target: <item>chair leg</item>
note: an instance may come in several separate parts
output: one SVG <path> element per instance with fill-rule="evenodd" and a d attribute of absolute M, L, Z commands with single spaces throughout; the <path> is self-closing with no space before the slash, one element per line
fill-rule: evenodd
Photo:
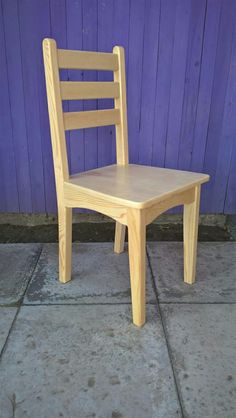
<path fill-rule="evenodd" d="M 145 292 L 146 260 L 146 226 L 144 220 L 143 213 L 141 210 L 133 209 L 129 209 L 128 216 L 128 243 L 129 257 L 130 273 L 131 291 L 132 305 L 133 323 L 140 327 L 145 323 Z"/>
<path fill-rule="evenodd" d="M 71 280 L 71 270 L 72 236 L 72 208 L 60 207 L 58 211 L 59 236 L 59 282 L 65 283 Z"/>
<path fill-rule="evenodd" d="M 193 284 L 195 282 L 196 268 L 197 243 L 198 235 L 199 206 L 200 200 L 200 191 L 201 185 L 195 187 L 194 194 L 194 200 L 192 203 L 184 205 L 184 282 L 189 284 Z"/>
<path fill-rule="evenodd" d="M 124 250 L 125 234 L 126 230 L 126 226 L 117 222 L 116 221 L 115 234 L 114 251 L 114 252 L 119 254 L 123 252 Z"/>

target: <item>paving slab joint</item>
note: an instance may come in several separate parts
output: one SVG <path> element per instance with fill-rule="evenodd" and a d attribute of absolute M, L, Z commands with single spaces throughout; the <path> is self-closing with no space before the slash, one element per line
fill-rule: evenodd
<path fill-rule="evenodd" d="M 19 301 L 14 305 L 18 307 L 15 316 L 10 327 L 4 344 L 1 351 L 0 352 L 0 364 L 4 353 L 7 346 L 10 335 L 16 321 L 21 308 L 22 304 L 29 285 L 32 278 L 42 252 L 43 246 L 44 245 L 42 245 L 38 252 L 37 256 L 35 258 L 34 263 L 31 269 L 31 273 L 30 273 L 28 281 L 23 294 Z"/>
<path fill-rule="evenodd" d="M 148 262 L 150 270 L 153 289 L 156 297 L 157 303 L 157 310 L 160 317 L 160 319 L 162 327 L 166 345 L 170 362 L 173 375 L 174 382 L 178 399 L 179 404 L 182 418 L 184 418 L 187 416 L 184 411 L 184 405 L 181 393 L 177 375 L 176 375 L 174 367 L 174 361 L 172 357 L 172 354 L 170 345 L 168 339 L 168 335 L 167 331 L 162 314 L 160 305 L 158 292 L 154 278 L 154 275 L 152 267 L 150 258 L 148 253 L 148 249 L 146 249 L 147 257 Z"/>

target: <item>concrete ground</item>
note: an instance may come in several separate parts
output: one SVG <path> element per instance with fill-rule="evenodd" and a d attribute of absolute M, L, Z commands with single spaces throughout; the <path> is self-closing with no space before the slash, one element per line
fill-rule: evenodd
<path fill-rule="evenodd" d="M 147 323 L 141 330 L 131 324 L 130 288 L 127 251 L 120 255 L 113 254 L 113 243 L 73 243 L 73 280 L 65 285 L 57 282 L 58 270 L 57 244 L 0 244 L 0 418 L 13 418 L 165 418 L 180 417 L 203 418 L 236 418 L 236 242 L 199 242 L 197 274 L 196 285 L 190 286 L 182 282 L 182 242 L 152 242 L 147 244 Z"/>

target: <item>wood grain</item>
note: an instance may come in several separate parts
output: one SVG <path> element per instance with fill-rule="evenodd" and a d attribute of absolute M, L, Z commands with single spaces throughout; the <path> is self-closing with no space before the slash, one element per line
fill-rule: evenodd
<path fill-rule="evenodd" d="M 129 209 L 128 214 L 128 245 L 129 255 L 130 275 L 131 291 L 132 307 L 133 323 L 138 326 L 142 326 L 145 322 L 145 299 L 146 277 L 146 231 L 143 211 L 134 209 Z"/>
<path fill-rule="evenodd" d="M 119 222 L 117 220 L 116 224 L 115 231 L 114 252 L 118 254 L 119 254 L 123 252 L 124 250 L 124 246 L 126 229 L 125 225 L 123 225 Z"/>
<path fill-rule="evenodd" d="M 72 259 L 71 261 L 72 253 L 72 209 L 64 206 L 59 205 L 58 212 L 58 218 L 59 240 L 59 278 L 60 282 L 65 283 L 71 280 L 71 271 Z"/>
<path fill-rule="evenodd" d="M 58 62 L 59 68 L 74 69 L 97 70 L 107 70 L 114 71 L 118 69 L 118 61 L 116 56 L 111 53 L 106 53 L 86 51 L 80 51 L 66 50 L 58 49 Z"/>
<path fill-rule="evenodd" d="M 108 199 L 112 202 L 121 204 L 137 208 L 147 208 L 152 206 L 157 203 L 190 189 L 194 186 L 209 181 L 209 175 L 183 171 L 166 169 L 130 164 L 125 166 L 119 165 L 113 165 L 81 173 L 71 176 L 69 182 L 74 185 L 76 185 L 88 190 L 96 196 L 100 196 Z"/>
<path fill-rule="evenodd" d="M 199 212 L 200 194 L 200 184 L 194 188 L 194 198 L 193 202 L 184 205 L 184 282 L 192 285 L 195 281 L 196 269 L 196 255 L 197 249 L 198 227 Z"/>
<path fill-rule="evenodd" d="M 74 82 L 76 81 L 68 82 L 60 82 L 61 96 L 62 100 L 100 99 L 103 98 L 115 98 L 119 97 L 119 83 L 111 82 Z"/>
<path fill-rule="evenodd" d="M 63 116 L 64 122 L 64 126 L 65 130 L 71 130 L 88 128 L 100 126 L 105 126 L 117 124 L 120 124 L 120 113 L 118 109 L 108 109 L 104 110 L 87 111 L 79 112 L 65 112 Z"/>

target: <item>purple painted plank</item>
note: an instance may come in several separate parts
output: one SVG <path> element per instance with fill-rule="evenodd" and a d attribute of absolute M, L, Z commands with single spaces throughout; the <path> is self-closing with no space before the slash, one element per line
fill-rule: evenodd
<path fill-rule="evenodd" d="M 67 49 L 67 18 L 66 20 L 67 12 L 66 7 L 67 3 L 66 0 L 50 0 L 51 27 L 51 37 L 55 39 L 57 43 L 57 47 L 63 49 Z M 71 164 L 70 157 L 70 144 L 69 140 L 70 136 L 70 132 L 66 131 L 66 140 L 68 160 L 69 168 Z M 60 71 L 60 79 L 64 81 L 68 80 L 68 69 L 64 69 Z M 63 102 L 63 111 L 69 111 L 68 101 Z"/>
<path fill-rule="evenodd" d="M 140 126 L 140 108 L 141 88 L 143 57 L 144 24 L 145 2 L 144 0 L 137 1 L 131 0 L 130 15 L 129 47 L 129 57 L 128 80 L 128 86 L 127 97 L 129 113 L 128 127 L 129 129 L 129 141 L 130 163 L 138 163 L 138 149 Z"/>
<path fill-rule="evenodd" d="M 97 17 L 97 0 L 83 0 L 83 50 L 97 51 L 97 30 L 98 26 Z M 98 159 L 98 153 L 97 128 L 84 129 L 85 164 L 85 170 L 93 169 L 97 167 Z M 97 110 L 97 100 L 85 100 L 84 103 L 84 111 Z M 84 79 L 87 81 L 97 81 L 97 71 L 84 71 Z"/>
<path fill-rule="evenodd" d="M 179 144 L 180 139 L 181 123 L 183 100 L 185 80 L 188 35 L 191 6 L 191 2 L 187 0 L 180 1 L 177 1 L 176 15 L 175 30 L 175 36 L 172 67 L 171 80 L 171 91 L 169 109 L 168 125 L 166 147 L 165 162 L 165 166 L 171 168 L 177 168 Z"/>
<path fill-rule="evenodd" d="M 113 46 L 116 45 L 124 47 L 125 54 L 126 76 L 126 83 L 128 80 L 128 72 L 129 64 L 128 60 L 129 56 L 129 41 L 130 19 L 130 0 L 121 0 L 117 2 L 114 2 L 113 25 Z M 112 163 L 116 162 L 116 146 L 115 141 L 112 141 L 112 155 L 111 159 Z M 128 116 L 127 114 L 129 120 L 129 106 L 127 110 Z M 130 134 L 128 131 L 128 136 L 130 139 Z"/>
<path fill-rule="evenodd" d="M 236 104 L 236 26 L 234 29 L 234 36 L 231 55 L 231 59 L 226 96 L 224 107 L 224 112 L 221 130 L 221 136 L 219 145 L 219 149 L 216 168 L 213 194 L 214 204 L 214 210 L 221 213 L 224 209 L 225 200 L 227 188 L 227 184 L 230 173 L 230 166 L 236 135 L 236 118 L 235 114 Z"/>
<path fill-rule="evenodd" d="M 114 11 L 113 2 L 106 0 L 98 0 L 98 50 L 106 52 L 112 52 L 113 44 L 112 40 L 113 34 L 113 17 Z M 115 141 L 115 131 L 114 126 L 106 126 L 98 129 L 98 166 L 103 166 L 108 165 L 112 163 L 112 146 Z M 113 81 L 113 76 L 112 72 L 98 72 L 98 81 Z M 98 109 L 110 108 L 114 107 L 114 100 L 98 100 Z"/>
<path fill-rule="evenodd" d="M 20 35 L 22 50 L 22 65 L 23 71 L 24 93 L 26 117 L 26 122 L 28 141 L 28 145 L 30 169 L 31 188 L 32 198 L 32 206 L 33 212 L 45 212 L 45 202 L 44 179 L 41 136 L 40 127 L 39 100 L 39 86 L 38 82 L 39 76 L 39 72 L 42 72 L 41 60 L 42 28 L 45 17 L 44 14 L 44 5 L 41 3 L 24 0 L 19 2 L 19 13 Z"/>
<path fill-rule="evenodd" d="M 21 51 L 18 16 L 18 9 L 16 0 L 11 1 L 3 0 L 3 11 L 5 34 L 6 46 L 7 66 L 9 85 L 9 97 L 11 109 L 11 117 L 14 151 L 16 156 L 15 161 L 16 165 L 17 185 L 19 196 L 19 212 L 32 212 L 31 192 L 28 149 L 28 141 L 26 129 L 23 82 L 22 74 Z"/>
<path fill-rule="evenodd" d="M 57 43 L 57 47 L 63 49 L 67 49 L 67 22 L 66 18 L 67 14 L 66 5 L 66 0 L 50 0 L 50 9 L 51 31 L 51 37 L 55 39 Z M 69 143 L 70 134 L 68 131 L 66 134 L 66 140 L 68 161 L 69 167 L 71 162 L 70 159 L 70 141 Z M 68 70 L 60 70 L 60 78 L 65 81 L 68 80 Z M 63 111 L 69 111 L 68 102 L 63 102 Z M 52 153 L 51 144 L 51 139 L 50 142 L 50 154 Z M 52 170 L 52 174 L 55 180 L 54 170 Z M 53 196 L 56 201 L 56 191 Z"/>
<path fill-rule="evenodd" d="M 141 102 L 140 132 L 139 137 L 139 163 L 142 164 L 150 165 L 152 161 L 152 148 L 154 116 L 154 111 L 155 101 L 157 64 L 159 41 L 160 11 L 160 1 L 154 0 L 147 0 L 145 6 L 145 20 L 144 39 L 143 66 L 142 77 Z"/>
<path fill-rule="evenodd" d="M 82 0 L 73 0 L 67 3 L 67 46 L 69 49 L 82 50 Z M 83 130 L 70 131 L 70 151 L 71 173 L 74 173 L 84 171 L 84 134 Z M 69 79 L 72 81 L 82 81 L 83 77 L 83 74 L 81 70 L 68 70 Z M 82 101 L 69 101 L 69 111 L 83 111 L 83 105 Z"/>
<path fill-rule="evenodd" d="M 179 169 L 189 170 L 190 168 L 193 145 L 193 138 L 196 115 L 200 71 L 204 28 L 206 11 L 206 0 L 200 0 L 197 2 L 193 2 L 191 10 L 190 24 L 188 36 L 188 45 L 187 62 L 185 80 L 185 85 L 183 109 L 181 128 L 181 132 L 179 148 L 178 165 Z"/>
<path fill-rule="evenodd" d="M 129 41 L 130 19 L 130 0 L 121 0 L 117 2 L 114 2 L 113 25 L 113 45 L 123 46 L 125 51 L 126 74 L 128 73 L 128 69 L 129 47 Z"/>
<path fill-rule="evenodd" d="M 46 212 L 51 213 L 55 212 L 57 207 L 56 202 L 55 181 L 54 174 L 52 153 L 50 132 L 48 111 L 46 93 L 45 77 L 44 72 L 43 55 L 41 50 L 40 59 L 40 70 L 38 74 L 38 83 L 39 87 L 38 91 L 39 99 L 40 123 L 42 142 L 43 165 L 44 177 L 45 198 Z M 48 1 L 44 8 L 44 18 L 41 24 L 41 34 L 42 38 L 49 37 L 51 36 L 51 20 L 50 5 Z"/>
<path fill-rule="evenodd" d="M 168 116 L 169 103 L 171 83 L 171 70 L 174 39 L 174 35 L 176 3 L 171 0 L 167 0 L 161 3 L 160 29 L 159 40 L 158 65 L 157 71 L 156 94 L 154 109 L 153 144 L 152 161 L 152 165 L 157 166 L 164 166 L 165 151 L 166 143 Z"/>
<path fill-rule="evenodd" d="M 233 152 L 231 157 L 230 170 L 227 187 L 226 192 L 226 198 L 225 202 L 224 213 L 231 214 L 236 214 L 236 163 L 236 142 L 234 139 Z"/>
<path fill-rule="evenodd" d="M 218 185 L 217 187 L 215 176 L 221 138 L 221 131 L 223 119 L 225 101 L 231 53 L 233 32 L 235 24 L 236 4 L 233 0 L 222 3 L 221 21 L 220 21 L 218 45 L 217 50 L 213 88 L 207 141 L 204 163 L 204 171 L 208 172 L 211 176 L 211 180 L 203 189 L 203 211 L 214 211 L 216 200 Z"/>
<path fill-rule="evenodd" d="M 0 190 L 1 194 L 0 199 L 0 207 L 2 211 L 11 211 L 18 212 L 19 210 L 18 192 L 17 188 L 16 173 L 15 157 L 13 144 L 12 129 L 11 111 L 9 99 L 8 79 L 5 40 L 3 17 L 1 12 L 0 19 L 0 70 L 1 68 L 0 87 L 1 108 L 0 117 L 0 176 L 1 179 L 0 184 Z"/>
<path fill-rule="evenodd" d="M 67 12 L 66 5 L 66 0 L 50 0 L 50 6 L 51 28 L 51 37 L 52 37 L 56 40 L 58 48 L 65 49 L 67 48 L 67 23 L 66 16 Z M 60 72 L 63 76 L 62 79 L 66 80 L 68 76 L 68 74 L 67 70 L 64 70 Z"/>
<path fill-rule="evenodd" d="M 221 6 L 221 0 L 208 0 L 207 7 L 205 28 L 203 44 L 200 81 L 198 98 L 197 111 L 194 134 L 194 142 L 192 155 L 191 170 L 198 172 L 202 172 L 203 168 L 204 159 L 208 127 L 212 92 L 217 45 Z"/>

